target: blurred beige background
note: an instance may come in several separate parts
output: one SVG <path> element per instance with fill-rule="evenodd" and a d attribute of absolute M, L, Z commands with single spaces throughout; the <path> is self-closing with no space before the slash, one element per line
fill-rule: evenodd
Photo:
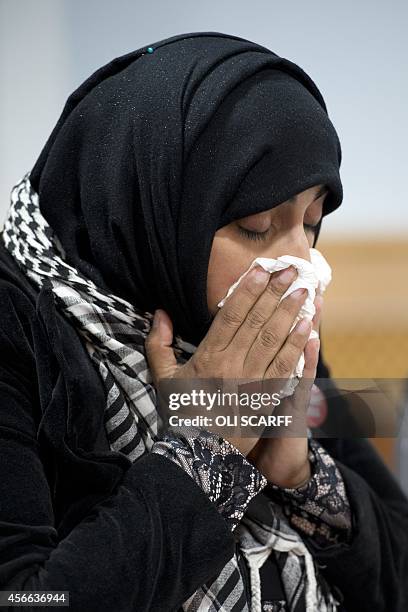
<path fill-rule="evenodd" d="M 325 358 L 331 369 L 332 376 L 339 378 L 407 378 L 408 374 L 408 241 L 397 237 L 349 239 L 342 237 L 324 238 L 324 231 L 316 246 L 325 256 L 333 270 L 333 279 L 325 295 L 321 334 Z M 378 438 L 372 441 L 383 455 L 390 466 L 395 470 L 395 439 Z M 402 394 L 403 379 L 400 388 Z"/>

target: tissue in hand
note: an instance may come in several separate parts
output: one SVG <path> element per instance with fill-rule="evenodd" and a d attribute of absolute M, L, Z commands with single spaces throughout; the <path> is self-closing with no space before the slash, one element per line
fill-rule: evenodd
<path fill-rule="evenodd" d="M 222 307 L 227 299 L 233 292 L 238 285 L 251 269 L 258 264 L 267 271 L 271 273 L 278 271 L 293 265 L 297 270 L 298 275 L 291 285 L 283 295 L 281 300 L 288 296 L 297 289 L 304 288 L 308 290 L 308 295 L 293 324 L 290 331 L 292 330 L 298 321 L 302 318 L 312 319 L 315 313 L 314 299 L 317 291 L 323 293 L 331 281 L 332 275 L 330 266 L 322 254 L 316 249 L 310 248 L 310 261 L 298 257 L 287 255 L 281 256 L 276 259 L 266 258 L 256 258 L 249 267 L 229 289 L 225 297 L 218 303 L 218 307 Z M 303 352 L 284 390 L 282 390 L 281 397 L 284 397 L 292 395 L 303 373 L 305 361 Z M 318 334 L 315 330 L 311 330 L 310 338 L 319 338 Z"/>

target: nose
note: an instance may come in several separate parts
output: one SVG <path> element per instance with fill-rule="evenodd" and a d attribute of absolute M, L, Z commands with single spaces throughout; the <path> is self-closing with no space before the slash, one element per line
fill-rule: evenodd
<path fill-rule="evenodd" d="M 282 233 L 273 246 L 274 255 L 265 255 L 265 257 L 271 257 L 276 258 L 285 255 L 289 255 L 301 258 L 311 262 L 310 251 L 311 246 L 302 225 L 299 227 L 295 227 Z"/>

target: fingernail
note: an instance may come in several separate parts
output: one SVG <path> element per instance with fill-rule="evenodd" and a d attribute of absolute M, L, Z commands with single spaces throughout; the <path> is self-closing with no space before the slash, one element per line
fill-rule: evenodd
<path fill-rule="evenodd" d="M 278 276 L 279 281 L 285 284 L 290 282 L 294 279 L 296 275 L 296 271 L 293 266 L 290 266 L 279 273 Z"/>
<path fill-rule="evenodd" d="M 160 309 L 156 309 L 158 310 L 155 310 L 153 322 L 153 327 L 154 329 L 158 329 L 160 322 Z"/>
<path fill-rule="evenodd" d="M 314 339 L 308 341 L 314 343 L 314 345 L 313 347 L 317 356 L 319 355 L 320 347 L 320 339 L 318 339 L 314 338 Z"/>
<path fill-rule="evenodd" d="M 310 319 L 304 318 L 299 322 L 298 322 L 296 330 L 299 333 L 304 334 L 310 331 L 311 325 Z"/>
<path fill-rule="evenodd" d="M 307 342 L 314 343 L 315 346 L 318 350 L 320 346 L 320 338 L 314 338 L 316 337 L 309 339 L 309 341 Z"/>
<path fill-rule="evenodd" d="M 265 284 L 270 275 L 270 273 L 265 270 L 261 267 L 259 266 L 255 266 L 255 271 L 252 272 L 251 277 L 256 284 Z"/>
<path fill-rule="evenodd" d="M 292 292 L 289 297 L 290 297 L 296 300 L 297 299 L 304 296 L 307 292 L 308 291 L 304 288 L 299 288 Z"/>

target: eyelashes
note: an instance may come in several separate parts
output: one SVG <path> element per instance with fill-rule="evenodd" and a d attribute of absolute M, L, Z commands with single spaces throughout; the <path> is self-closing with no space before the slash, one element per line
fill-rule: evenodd
<path fill-rule="evenodd" d="M 247 238 L 251 240 L 258 241 L 266 240 L 267 236 L 270 231 L 269 229 L 263 232 L 257 232 L 251 231 L 241 227 L 242 226 L 238 226 L 238 230 L 240 234 Z"/>
<path fill-rule="evenodd" d="M 268 235 L 270 232 L 270 228 L 263 232 L 255 232 L 241 227 L 237 225 L 239 233 L 248 239 L 256 241 L 262 241 L 266 240 Z M 305 230 L 311 232 L 315 238 L 317 234 L 317 229 L 319 224 L 313 225 L 308 224 L 304 223 L 303 225 Z"/>

